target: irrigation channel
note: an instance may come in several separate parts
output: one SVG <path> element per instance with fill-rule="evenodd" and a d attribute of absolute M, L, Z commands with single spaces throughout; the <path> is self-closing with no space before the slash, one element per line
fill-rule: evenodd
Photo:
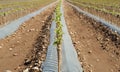
<path fill-rule="evenodd" d="M 60 68 L 61 72 L 108 72 L 119 72 L 120 70 L 120 61 L 119 63 L 120 57 L 120 50 L 119 52 L 120 44 L 120 38 L 119 33 L 120 35 L 120 29 L 116 26 L 114 24 L 110 24 L 110 23 L 100 18 L 82 10 L 76 6 L 69 3 L 63 0 L 60 6 L 60 11 L 61 15 L 60 18 L 60 22 L 62 25 L 62 31 L 63 31 L 61 44 L 61 66 Z M 49 14 L 49 15 L 44 23 L 43 27 L 41 29 L 39 37 L 38 36 L 37 41 L 34 45 L 35 49 L 35 53 L 33 50 L 33 54 L 29 55 L 32 57 L 31 60 L 29 58 L 24 61 L 27 61 L 23 64 L 27 65 L 23 71 L 24 72 L 58 72 L 58 54 L 57 47 L 54 43 L 57 36 L 56 32 L 55 31 L 57 27 L 57 24 L 55 20 L 56 16 L 56 13 L 50 12 L 53 14 Z M 38 15 L 49 7 L 54 6 L 52 5 L 56 3 L 53 3 L 41 9 L 40 10 L 18 19 L 5 26 L 0 28 L 0 39 L 4 39 L 5 37 L 10 35 L 14 33 L 19 27 L 20 25 L 34 16 Z M 44 59 L 42 59 L 42 55 L 46 55 L 43 57 L 47 57 Z M 39 63 L 39 60 L 42 60 L 42 62 Z M 50 31 L 50 38 L 49 35 L 49 29 Z M 45 40 L 49 38 L 51 39 L 47 40 Z M 44 42 L 48 41 L 47 42 L 47 43 Z M 51 27 L 50 29 L 48 28 Z M 49 43 L 49 47 L 48 45 Z"/>

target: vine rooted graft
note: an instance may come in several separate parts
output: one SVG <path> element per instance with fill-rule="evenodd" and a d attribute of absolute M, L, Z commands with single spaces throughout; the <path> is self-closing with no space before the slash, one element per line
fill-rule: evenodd
<path fill-rule="evenodd" d="M 57 26 L 55 31 L 56 33 L 56 39 L 54 43 L 54 44 L 58 46 L 57 47 L 58 61 L 58 72 L 60 72 L 61 62 L 62 58 L 61 60 L 62 56 L 61 58 L 62 54 L 61 53 L 61 49 L 62 35 L 63 34 L 62 30 L 61 17 L 62 14 L 60 13 L 61 1 L 62 0 L 60 0 L 59 4 L 58 4 L 56 9 L 55 12 L 56 17 L 55 18 L 56 26 Z"/>

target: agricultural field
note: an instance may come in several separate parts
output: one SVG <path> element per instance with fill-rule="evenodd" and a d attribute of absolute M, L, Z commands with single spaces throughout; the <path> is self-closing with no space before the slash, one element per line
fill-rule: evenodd
<path fill-rule="evenodd" d="M 120 72 L 120 1 L 118 0 L 0 0 L 0 72 Z"/>
<path fill-rule="evenodd" d="M 100 1 L 96 0 L 91 0 L 93 1 L 87 0 L 67 0 L 72 3 L 73 3 L 83 9 L 87 11 L 100 17 L 104 19 L 117 25 L 118 27 L 120 24 L 120 1 L 118 0 L 98 0 Z"/>
<path fill-rule="evenodd" d="M 41 0 L 0 0 L 0 25 L 6 24 L 11 21 L 23 16 L 32 12 L 39 9 L 40 8 L 50 3 L 51 2 L 55 1 L 53 0 L 43 0 L 45 1 Z"/>

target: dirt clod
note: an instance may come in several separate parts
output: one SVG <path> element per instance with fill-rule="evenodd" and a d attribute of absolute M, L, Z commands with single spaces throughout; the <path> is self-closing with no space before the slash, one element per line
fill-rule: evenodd
<path fill-rule="evenodd" d="M 16 53 L 14 53 L 13 56 L 18 56 L 18 54 Z"/>
<path fill-rule="evenodd" d="M 5 72 L 13 72 L 10 70 L 5 70 Z"/>

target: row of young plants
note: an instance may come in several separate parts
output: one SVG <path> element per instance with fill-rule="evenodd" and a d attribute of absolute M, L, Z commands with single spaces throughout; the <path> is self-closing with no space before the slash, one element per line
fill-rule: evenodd
<path fill-rule="evenodd" d="M 111 7 L 118 8 L 120 7 L 120 3 L 119 0 L 91 0 L 93 1 L 89 0 L 72 0 L 70 1 L 74 1 L 82 3 L 88 4 L 92 5 L 90 4 L 95 5 L 104 6 L 107 7 L 105 6 L 109 7 L 107 6 Z"/>
<path fill-rule="evenodd" d="M 62 52 L 61 48 L 62 38 L 63 33 L 62 28 L 61 17 L 62 13 L 60 11 L 61 4 L 61 0 L 59 2 L 59 3 L 56 8 L 55 13 L 55 17 L 56 27 L 55 31 L 56 35 L 56 40 L 55 38 L 54 45 L 58 46 L 57 47 L 57 51 L 58 61 L 58 72 L 62 71 L 61 70 L 61 66 L 62 58 L 61 50 Z"/>
<path fill-rule="evenodd" d="M 54 1 L 54 0 L 49 1 L 51 0 L 43 0 L 45 1 L 41 0 L 35 0 L 37 1 L 31 0 L 33 1 L 18 1 L 12 2 L 12 1 L 9 3 L 7 3 L 7 0 L 5 4 L 0 3 L 0 16 L 3 16 L 14 13 L 21 11 L 24 11 L 28 9 L 29 10 L 30 9 L 34 9 L 35 7 L 35 9 L 39 7 L 44 4 L 47 4 Z M 9 10 L 6 10 L 7 9 Z"/>
<path fill-rule="evenodd" d="M 86 5 L 79 2 L 71 1 L 69 1 L 69 2 L 77 4 L 87 8 L 91 8 L 96 10 L 101 11 L 105 13 L 112 14 L 110 15 L 118 16 L 119 15 L 120 17 L 120 13 L 113 10 L 113 11 L 108 10 L 104 8 L 100 8 L 95 6 Z"/>

